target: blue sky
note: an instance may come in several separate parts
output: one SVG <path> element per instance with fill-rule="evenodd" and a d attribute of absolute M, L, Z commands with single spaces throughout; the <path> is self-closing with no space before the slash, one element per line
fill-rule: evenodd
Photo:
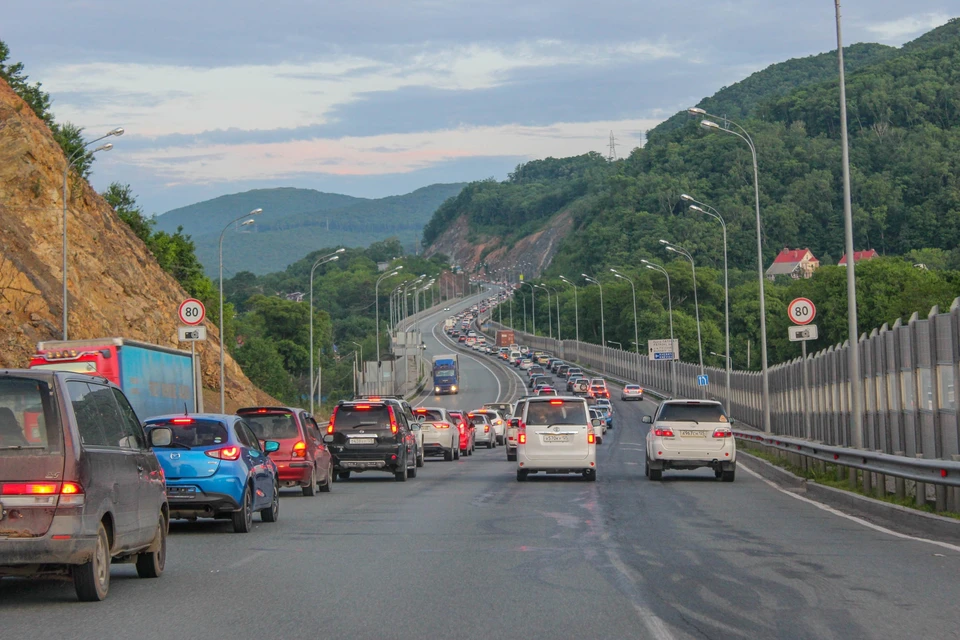
<path fill-rule="evenodd" d="M 84 126 L 91 136 L 121 125 L 128 131 L 96 164 L 93 182 L 99 190 L 115 179 L 132 185 L 147 213 L 157 213 L 219 195 L 261 187 L 296 186 L 371 198 L 404 193 L 431 183 L 505 177 L 520 161 L 606 150 L 610 130 L 615 131 L 621 155 L 642 143 L 642 133 L 676 112 L 772 63 L 835 48 L 833 3 L 789 0 L 441 0 L 260 1 L 250 0 L 32 0 L 5 14 L 0 35 L 30 75 L 52 93 L 55 117 Z M 872 42 L 900 45 L 960 14 L 960 0 L 847 0 L 843 3 L 845 43 Z"/>

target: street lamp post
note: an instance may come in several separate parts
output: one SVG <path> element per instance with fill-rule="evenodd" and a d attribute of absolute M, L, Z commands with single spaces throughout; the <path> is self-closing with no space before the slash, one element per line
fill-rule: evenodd
<path fill-rule="evenodd" d="M 67 275 L 68 267 L 67 210 L 67 185 L 69 170 L 85 153 L 87 147 L 108 137 L 115 136 L 121 136 L 124 132 L 124 128 L 117 128 L 102 136 L 86 143 L 67 158 L 64 170 L 62 190 L 62 313 L 62 336 L 64 341 L 68 340 L 68 280 Z M 92 153 L 103 151 L 109 151 L 113 148 L 113 144 L 107 143 L 94 149 Z"/>
<path fill-rule="evenodd" d="M 709 130 L 720 131 L 738 137 L 746 143 L 750 149 L 753 161 L 758 267 L 760 328 L 761 332 L 762 384 L 763 425 L 764 432 L 771 433 L 771 423 L 767 345 L 764 274 L 762 250 L 762 232 L 760 216 L 758 165 L 756 148 L 751 137 L 745 129 L 735 122 L 711 114 L 702 109 L 694 107 L 687 110 L 690 114 L 718 119 L 722 119 L 727 123 L 736 127 L 739 131 L 721 127 L 715 122 L 705 119 L 701 121 L 701 126 Z"/>
<path fill-rule="evenodd" d="M 638 325 L 636 301 L 635 288 L 633 280 L 627 277 L 615 269 L 611 268 L 610 271 L 618 278 L 625 280 L 630 283 L 632 292 L 634 317 L 635 337 L 636 352 L 639 356 L 639 348 Z"/>
<path fill-rule="evenodd" d="M 661 239 L 659 242 L 664 245 L 667 250 L 683 256 L 689 260 L 691 264 L 693 276 L 693 283 L 695 299 L 695 310 L 697 326 L 698 342 L 700 370 L 704 375 L 704 368 L 700 321 L 696 277 L 695 264 L 691 254 L 686 250 L 679 246 L 673 244 Z"/>
<path fill-rule="evenodd" d="M 379 297 L 378 292 L 379 284 L 385 279 L 397 275 L 403 268 L 403 264 L 390 272 L 381 276 L 376 280 L 375 287 L 375 313 L 376 335 L 377 374 L 377 392 L 382 394 L 382 368 L 380 360 L 379 318 Z"/>
<path fill-rule="evenodd" d="M 617 341 L 611 340 L 609 341 L 607 341 L 611 344 L 616 344 L 620 350 L 623 350 L 622 345 L 622 343 Z"/>
<path fill-rule="evenodd" d="M 561 274 L 560 280 L 573 287 L 575 295 L 575 334 L 577 354 L 578 361 L 580 356 L 579 350 L 580 344 L 578 313 L 578 287 L 572 282 L 563 276 Z"/>
<path fill-rule="evenodd" d="M 550 290 L 546 286 L 542 285 L 533 285 L 536 287 L 542 289 L 546 291 L 548 296 L 548 324 L 549 338 L 552 339 L 552 318 Z"/>
<path fill-rule="evenodd" d="M 225 232 L 235 223 L 249 216 L 253 216 L 262 213 L 262 209 L 258 208 L 253 210 L 248 214 L 236 218 L 227 223 L 222 230 L 218 240 L 219 250 L 218 256 L 219 260 L 219 345 L 220 377 L 219 381 L 220 387 L 220 414 L 225 413 L 225 393 L 224 332 L 223 291 L 222 244 Z M 242 223 L 245 226 L 252 223 L 252 218 Z"/>
<path fill-rule="evenodd" d="M 600 293 L 601 328 L 601 344 L 604 349 L 606 347 L 604 313 L 602 288 L 602 284 L 596 279 L 582 273 L 581 275 L 589 282 L 592 282 L 598 285 Z M 606 358 L 601 358 L 602 362 L 603 373 L 606 374 Z"/>
<path fill-rule="evenodd" d="M 311 416 L 314 412 L 314 329 L 314 304 L 313 300 L 314 284 L 314 272 L 320 265 L 335 261 L 339 259 L 339 255 L 345 251 L 345 248 L 341 248 L 333 253 L 320 257 L 311 268 L 309 281 L 310 291 L 309 310 L 310 316 L 309 331 L 310 353 L 309 365 L 310 367 L 310 410 Z"/>
<path fill-rule="evenodd" d="M 711 351 L 709 353 L 712 355 L 729 360 L 732 360 L 732 358 L 723 354 Z M 729 406 L 727 409 L 729 413 Z"/>
<path fill-rule="evenodd" d="M 727 231 L 724 219 L 718 211 L 709 205 L 698 201 L 686 194 L 682 194 L 680 198 L 685 201 L 695 203 L 690 205 L 690 210 L 706 214 L 714 218 L 720 222 L 723 231 L 724 267 L 725 313 L 725 346 L 726 396 L 727 412 L 730 413 L 731 393 L 731 380 L 732 360 L 730 352 L 729 291 L 727 249 Z"/>
<path fill-rule="evenodd" d="M 520 286 L 526 285 L 531 287 L 532 296 L 532 309 L 531 313 L 532 319 L 532 335 L 536 337 L 535 310 L 535 289 L 534 285 L 528 282 L 521 282 Z M 526 331 L 526 319 L 525 322 L 525 327 L 524 331 Z M 525 310 L 525 304 L 524 307 Z"/>
<path fill-rule="evenodd" d="M 672 307 L 672 299 L 669 272 L 661 265 L 642 259 L 641 262 L 649 269 L 657 271 L 661 273 L 665 276 L 667 285 L 670 333 L 671 349 L 674 341 L 674 331 Z M 674 358 L 670 361 L 671 369 L 672 393 L 676 398 L 677 392 L 676 361 L 679 357 L 679 353 L 673 353 Z"/>
<path fill-rule="evenodd" d="M 365 381 L 363 378 L 362 363 L 364 363 L 362 352 L 362 344 L 354 341 L 349 341 L 354 345 L 358 347 L 359 351 L 359 364 L 355 364 L 357 370 L 355 374 L 355 386 L 354 390 L 355 396 L 357 393 L 357 385 L 356 381 L 358 374 L 361 378 L 361 385 L 365 387 Z M 365 392 L 365 389 L 361 390 Z M 311 393 L 311 399 L 312 397 L 312 391 Z"/>

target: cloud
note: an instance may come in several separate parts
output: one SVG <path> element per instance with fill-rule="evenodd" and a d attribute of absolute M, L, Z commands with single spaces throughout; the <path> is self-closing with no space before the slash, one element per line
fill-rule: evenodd
<path fill-rule="evenodd" d="M 910 16 L 906 16 L 895 20 L 865 25 L 867 31 L 877 36 L 881 41 L 886 42 L 900 43 L 906 38 L 917 35 L 943 25 L 952 17 L 943 13 L 928 13 Z"/>
<path fill-rule="evenodd" d="M 298 140 L 257 144 L 219 144 L 169 147 L 129 153 L 127 159 L 142 170 L 152 173 L 169 185 L 224 182 L 234 180 L 277 180 L 310 173 L 349 176 L 408 173 L 464 158 L 513 156 L 520 157 L 570 156 L 603 149 L 612 129 L 618 136 L 622 153 L 641 144 L 641 133 L 659 122 L 653 119 L 590 122 L 555 123 L 548 127 L 509 125 L 490 127 L 463 126 L 439 131 L 325 139 Z"/>

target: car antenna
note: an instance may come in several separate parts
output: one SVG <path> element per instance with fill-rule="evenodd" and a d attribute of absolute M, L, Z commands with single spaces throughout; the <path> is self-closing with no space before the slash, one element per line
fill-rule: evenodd
<path fill-rule="evenodd" d="M 188 414 L 188 409 L 187 404 L 188 403 L 184 402 L 184 415 L 187 416 Z"/>

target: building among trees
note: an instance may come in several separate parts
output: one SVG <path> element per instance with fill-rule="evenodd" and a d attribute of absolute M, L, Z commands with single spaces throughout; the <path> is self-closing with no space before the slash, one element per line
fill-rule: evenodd
<path fill-rule="evenodd" d="M 784 248 L 776 258 L 774 262 L 766 271 L 767 278 L 772 281 L 779 275 L 787 275 L 795 279 L 810 278 L 815 270 L 820 267 L 820 262 L 808 248 L 798 249 L 792 249 Z"/>
<path fill-rule="evenodd" d="M 862 261 L 879 257 L 879 255 L 873 248 L 868 250 L 854 252 L 854 265 Z M 847 258 L 845 253 L 838 263 L 838 266 L 847 267 Z"/>

